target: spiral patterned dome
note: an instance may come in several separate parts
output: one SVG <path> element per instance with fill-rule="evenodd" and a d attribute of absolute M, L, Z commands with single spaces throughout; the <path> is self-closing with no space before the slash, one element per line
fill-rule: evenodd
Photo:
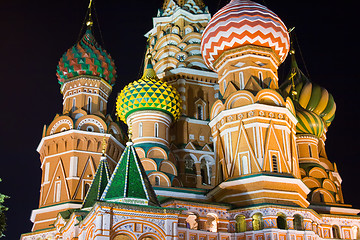
<path fill-rule="evenodd" d="M 233 0 L 217 12 L 210 21 L 203 33 L 201 45 L 201 51 L 205 62 L 210 68 L 214 69 L 213 64 L 219 57 L 224 52 L 231 49 L 250 44 L 259 46 L 272 48 L 278 56 L 282 63 L 288 54 L 290 45 L 289 40 L 289 35 L 286 27 L 279 17 L 273 12 L 264 6 L 249 0 Z"/>
<path fill-rule="evenodd" d="M 322 118 L 328 127 L 329 127 L 335 116 L 336 106 L 333 96 L 324 88 L 316 84 L 309 82 L 305 83 L 300 81 L 295 87 L 299 95 L 299 104 L 304 108 L 308 110 L 313 112 Z"/>
<path fill-rule="evenodd" d="M 296 126 L 296 132 L 299 134 L 311 134 L 317 137 L 321 137 L 324 131 L 325 125 L 323 121 L 318 115 L 311 111 L 305 109 L 300 106 L 296 108 L 296 115 L 298 122 Z"/>
<path fill-rule="evenodd" d="M 125 123 L 128 116 L 135 111 L 146 110 L 156 110 L 164 112 L 170 115 L 175 121 L 180 117 L 181 109 L 181 103 L 180 96 L 176 89 L 170 85 L 158 79 L 154 70 L 153 69 L 151 64 L 148 64 L 143 76 L 140 79 L 129 84 L 122 90 L 118 96 L 116 104 L 116 110 L 119 117 Z"/>
<path fill-rule="evenodd" d="M 90 29 L 87 30 L 82 39 L 65 53 L 63 55 L 58 64 L 57 69 L 57 74 L 58 80 L 61 85 L 68 79 L 78 76 L 83 75 L 97 76 L 102 78 L 106 80 L 109 84 L 113 85 L 115 83 L 116 75 L 116 71 L 114 62 L 109 54 L 104 50 L 101 47 L 96 41 Z"/>

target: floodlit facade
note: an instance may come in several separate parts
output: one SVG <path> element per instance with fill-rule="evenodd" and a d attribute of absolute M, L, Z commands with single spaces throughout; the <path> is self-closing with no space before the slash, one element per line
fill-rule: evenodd
<path fill-rule="evenodd" d="M 153 28 L 146 34 L 148 45 L 142 78 L 128 84 L 118 95 L 116 106 L 117 118 L 128 125 L 127 135 L 107 112 L 107 100 L 116 81 L 116 68 L 111 56 L 97 43 L 92 33 L 91 13 L 87 22 L 87 29 L 82 38 L 60 58 L 57 74 L 63 96 L 63 112 L 44 128 L 42 138 L 37 150 L 40 154 L 42 176 L 39 207 L 31 212 L 33 226 L 31 232 L 22 234 L 21 240 L 56 239 L 105 240 L 283 240 L 360 239 L 360 219 L 357 215 L 360 211 L 345 203 L 341 188 L 341 178 L 334 160 L 328 158 L 325 150 L 326 134 L 335 114 L 336 106 L 332 95 L 325 89 L 309 80 L 301 71 L 297 65 L 288 30 L 279 17 L 266 7 L 249 0 L 233 0 L 211 17 L 203 0 L 165 0 L 153 22 Z M 287 58 L 291 58 L 291 67 L 287 79 L 278 79 L 277 68 Z"/>

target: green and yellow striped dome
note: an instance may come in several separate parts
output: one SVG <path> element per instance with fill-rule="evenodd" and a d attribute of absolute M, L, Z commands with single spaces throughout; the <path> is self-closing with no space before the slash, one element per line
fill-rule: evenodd
<path fill-rule="evenodd" d="M 304 108 L 315 113 L 323 119 L 327 126 L 331 126 L 330 125 L 335 116 L 336 106 L 333 96 L 324 88 L 310 82 L 304 83 L 302 82 L 296 85 L 296 89 L 299 94 L 299 104 Z"/>
<path fill-rule="evenodd" d="M 142 78 L 129 84 L 122 90 L 118 96 L 116 104 L 116 111 L 121 120 L 126 123 L 127 118 L 132 112 L 143 110 L 156 110 L 164 112 L 170 115 L 175 121 L 180 117 L 181 109 L 181 102 L 179 94 L 175 88 L 158 79 L 154 70 L 153 69 L 151 64 L 148 64 Z"/>
<path fill-rule="evenodd" d="M 292 90 L 292 77 L 295 85 L 295 89 L 298 95 L 298 99 L 297 100 L 302 107 L 320 116 L 325 123 L 328 128 L 335 117 L 336 105 L 333 96 L 324 88 L 316 84 L 310 82 L 310 81 L 302 72 L 298 67 L 294 54 L 291 55 L 292 63 L 291 71 L 288 77 L 280 87 L 283 90 L 285 97 L 289 96 Z"/>
<path fill-rule="evenodd" d="M 315 113 L 311 111 L 305 109 L 299 106 L 296 109 L 296 115 L 298 122 L 296 126 L 296 132 L 299 134 L 311 134 L 316 136 L 319 137 L 323 134 L 325 126 L 324 121 Z"/>

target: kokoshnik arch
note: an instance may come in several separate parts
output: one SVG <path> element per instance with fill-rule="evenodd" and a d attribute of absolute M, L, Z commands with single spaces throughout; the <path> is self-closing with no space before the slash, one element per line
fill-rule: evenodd
<path fill-rule="evenodd" d="M 203 0 L 165 0 L 153 22 L 153 28 L 145 35 L 148 39 L 143 76 L 139 80 L 129 83 L 118 95 L 116 106 L 117 117 L 128 125 L 129 133 L 125 133 L 107 112 L 107 100 L 117 79 L 116 68 L 111 56 L 96 42 L 92 32 L 91 13 L 83 37 L 61 57 L 56 71 L 63 97 L 63 112 L 44 128 L 43 135 L 37 150 L 40 154 L 42 176 L 39 207 L 31 213 L 32 232 L 22 234 L 21 239 L 142 240 L 184 239 L 211 240 L 276 240 L 359 239 L 359 211 L 344 202 L 341 187 L 341 178 L 334 160 L 328 158 L 325 149 L 326 134 L 335 114 L 336 106 L 333 97 L 327 90 L 308 79 L 298 67 L 287 27 L 276 14 L 264 6 L 249 0 L 232 0 L 211 18 Z M 287 58 L 291 58 L 291 67 L 287 79 L 278 79 L 277 68 Z"/>

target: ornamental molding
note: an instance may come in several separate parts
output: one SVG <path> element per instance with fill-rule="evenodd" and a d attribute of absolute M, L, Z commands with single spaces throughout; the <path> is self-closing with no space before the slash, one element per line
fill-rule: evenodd
<path fill-rule="evenodd" d="M 100 121 L 97 120 L 92 118 L 87 118 L 82 120 L 78 123 L 77 130 L 80 130 L 83 125 L 88 124 L 93 124 L 99 128 L 100 132 L 100 133 L 104 133 L 105 131 L 103 126 Z"/>
<path fill-rule="evenodd" d="M 68 119 L 62 119 L 60 120 L 54 124 L 52 128 L 51 127 L 50 135 L 54 134 L 58 127 L 62 124 L 68 124 L 69 128 L 69 129 L 66 130 L 73 129 L 73 125 L 72 121 L 71 121 Z"/>

